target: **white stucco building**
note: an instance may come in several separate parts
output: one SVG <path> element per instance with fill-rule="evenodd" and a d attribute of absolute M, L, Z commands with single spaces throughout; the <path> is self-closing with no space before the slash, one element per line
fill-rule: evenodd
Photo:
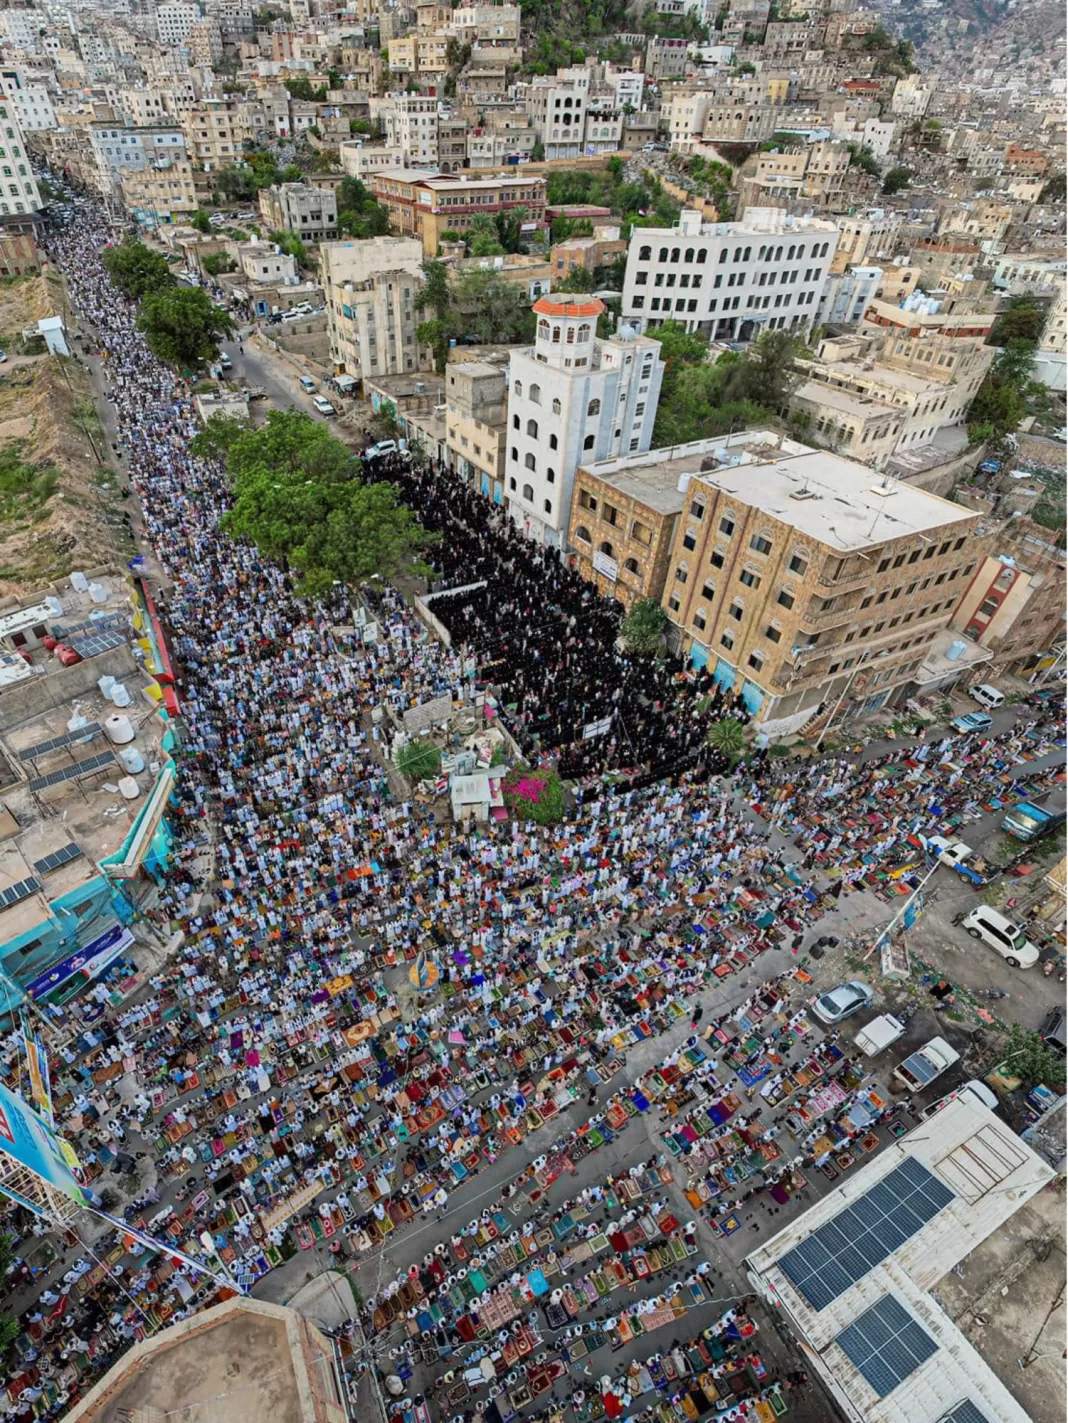
<path fill-rule="evenodd" d="M 688 331 L 728 340 L 750 340 L 764 330 L 786 329 L 802 333 L 816 322 L 827 273 L 835 254 L 838 232 L 833 222 L 811 217 L 795 217 L 778 208 L 748 208 L 740 222 L 706 223 L 698 211 L 685 208 L 672 228 L 637 228 L 632 232 L 624 284 L 623 313 L 625 320 L 645 331 L 669 320 L 683 323 Z"/>
<path fill-rule="evenodd" d="M 40 193 L 27 156 L 22 129 L 11 101 L 4 96 L 0 105 L 0 214 L 8 215 L 37 212 L 41 206 Z"/>
<path fill-rule="evenodd" d="M 504 495 L 511 516 L 530 538 L 561 548 L 566 545 L 573 479 L 578 464 L 649 449 L 664 370 L 658 342 L 624 329 L 614 337 L 599 340 L 596 335 L 597 319 L 605 309 L 599 298 L 563 293 L 543 296 L 532 307 L 538 319 L 535 346 L 510 353 Z"/>
<path fill-rule="evenodd" d="M 178 3 L 159 5 L 156 10 L 157 29 L 160 42 L 165 45 L 179 46 L 185 43 L 191 29 L 202 18 L 200 10 L 197 6 Z"/>

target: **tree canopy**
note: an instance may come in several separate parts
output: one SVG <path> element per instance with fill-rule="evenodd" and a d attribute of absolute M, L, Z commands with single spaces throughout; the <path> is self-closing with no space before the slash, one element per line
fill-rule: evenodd
<path fill-rule="evenodd" d="M 338 185 L 337 194 L 338 225 L 341 232 L 353 238 L 360 239 L 388 234 L 390 229 L 388 214 L 359 179 L 348 176 Z"/>
<path fill-rule="evenodd" d="M 229 314 L 214 305 L 208 294 L 201 288 L 183 288 L 174 286 L 144 294 L 136 323 L 150 348 L 157 357 L 181 367 L 195 367 L 214 358 L 217 353 L 219 340 L 234 335 L 234 324 Z"/>
<path fill-rule="evenodd" d="M 152 250 L 136 238 L 126 238 L 120 244 L 107 248 L 103 254 L 103 264 L 110 278 L 125 295 L 138 300 L 147 293 L 175 286 L 176 281 L 163 255 Z"/>
<path fill-rule="evenodd" d="M 1036 343 L 1041 336 L 1047 317 L 1046 310 L 1031 296 L 1018 296 L 1011 299 L 1008 308 L 999 315 L 991 335 L 991 343 L 1001 346 L 1019 340 Z"/>
<path fill-rule="evenodd" d="M 450 341 L 516 345 L 532 342 L 534 333 L 534 318 L 526 292 L 517 285 L 506 281 L 494 270 L 471 270 L 450 282 L 446 265 L 433 259 L 424 264 L 425 284 L 416 297 L 416 305 L 420 310 L 434 312 L 416 328 L 416 340 L 434 349 L 438 371 L 444 370 Z"/>
<path fill-rule="evenodd" d="M 194 453 L 222 460 L 232 485 L 233 504 L 222 525 L 229 534 L 250 539 L 264 555 L 283 561 L 299 576 L 298 592 L 306 596 L 320 595 L 337 582 L 352 584 L 377 574 L 388 578 L 431 542 L 411 511 L 399 503 L 394 485 L 361 481 L 359 461 L 326 427 L 299 411 L 272 410 L 264 426 L 256 430 L 220 416 L 213 417 L 193 442 Z"/>
<path fill-rule="evenodd" d="M 666 367 L 653 436 L 654 446 L 664 446 L 708 437 L 749 426 L 767 424 L 786 409 L 791 392 L 800 377 L 792 365 L 804 344 L 788 332 L 768 331 L 761 334 L 744 355 L 725 351 L 713 364 L 708 361 L 707 339 L 696 333 L 688 333 L 680 323 L 667 322 L 655 331 Z"/>
<path fill-rule="evenodd" d="M 967 423 L 969 439 L 975 444 L 988 440 L 999 441 L 1016 430 L 1027 411 L 1026 398 L 1032 379 L 1035 361 L 1034 342 L 1016 339 L 1008 342 L 990 368 L 968 411 Z"/>
<path fill-rule="evenodd" d="M 912 171 L 907 167 L 899 165 L 889 169 L 883 177 L 882 192 L 886 195 L 893 195 L 910 185 L 912 177 Z"/>
<path fill-rule="evenodd" d="M 657 598 L 648 598 L 637 601 L 623 620 L 620 629 L 627 650 L 638 655 L 650 655 L 656 651 L 668 626 L 667 615 Z"/>

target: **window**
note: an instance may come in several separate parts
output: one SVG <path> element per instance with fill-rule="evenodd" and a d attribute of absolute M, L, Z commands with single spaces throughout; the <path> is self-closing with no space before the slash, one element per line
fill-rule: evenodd
<path fill-rule="evenodd" d="M 544 499 L 544 512 L 551 515 L 552 511 L 552 502 L 548 499 Z"/>
<path fill-rule="evenodd" d="M 693 624 L 694 628 L 700 631 L 705 631 L 707 624 L 707 617 L 704 609 L 700 608 L 694 613 Z"/>
<path fill-rule="evenodd" d="M 553 414 L 559 415 L 561 412 L 561 403 L 558 398 L 554 398 L 551 407 Z M 531 398 L 533 399 L 533 394 Z M 539 397 L 540 399 L 540 392 Z"/>
<path fill-rule="evenodd" d="M 602 518 L 609 524 L 613 526 L 617 526 L 619 519 L 619 514 L 617 509 L 609 504 L 605 503 L 602 512 Z"/>
<path fill-rule="evenodd" d="M 696 500 L 691 503 L 690 512 L 691 517 L 699 521 L 703 518 L 705 507 L 701 501 Z"/>
<path fill-rule="evenodd" d="M 512 461 L 518 462 L 519 455 L 518 454 L 518 450 L 516 447 L 512 447 L 510 453 L 510 457 Z"/>
<path fill-rule="evenodd" d="M 529 390 L 529 399 L 533 404 L 541 404 L 541 393 L 539 384 L 532 384 Z"/>
<path fill-rule="evenodd" d="M 799 575 L 803 575 L 807 571 L 808 563 L 807 554 L 803 551 L 795 551 L 792 555 L 788 563 L 789 570 Z"/>
<path fill-rule="evenodd" d="M 735 524 L 733 518 L 729 515 L 725 515 L 720 519 L 719 530 L 724 536 L 729 538 L 734 533 Z"/>
<path fill-rule="evenodd" d="M 706 581 L 701 590 L 701 596 L 705 599 L 710 602 L 714 599 L 715 593 L 714 585 L 710 581 Z"/>
<path fill-rule="evenodd" d="M 652 543 L 652 530 L 639 521 L 633 521 L 631 529 L 631 536 L 634 540 L 647 547 Z"/>
<path fill-rule="evenodd" d="M 614 558 L 615 552 L 613 544 L 609 541 L 605 540 L 599 546 L 599 552 L 610 558 Z"/>
<path fill-rule="evenodd" d="M 736 621 L 741 621 L 744 613 L 744 606 L 739 600 L 735 600 L 731 605 L 728 611 L 730 617 Z"/>
<path fill-rule="evenodd" d="M 574 532 L 575 539 L 587 543 L 592 543 L 590 532 L 587 527 L 583 525 L 578 525 Z"/>
<path fill-rule="evenodd" d="M 536 471 L 536 461 L 533 453 L 527 452 L 524 457 L 524 463 L 527 470 Z"/>
<path fill-rule="evenodd" d="M 772 546 L 771 540 L 765 534 L 760 534 L 750 539 L 750 547 L 755 551 L 762 554 L 766 554 L 770 553 Z"/>
<path fill-rule="evenodd" d="M 578 501 L 580 508 L 596 511 L 598 504 L 598 499 L 583 488 L 579 493 Z"/>
<path fill-rule="evenodd" d="M 513 418 L 512 423 L 514 429 L 519 430 L 521 427 L 521 423 L 520 418 L 518 414 L 513 414 Z"/>
<path fill-rule="evenodd" d="M 522 491 L 522 498 L 527 501 L 532 502 L 534 497 L 534 493 L 533 486 L 529 484 L 524 484 Z"/>
<path fill-rule="evenodd" d="M 596 416 L 600 413 L 601 407 L 601 403 L 599 399 L 594 399 L 589 402 L 587 413 L 588 417 Z"/>
<path fill-rule="evenodd" d="M 556 450 L 558 447 L 558 437 L 554 434 L 550 434 L 549 439 L 549 446 L 550 450 Z"/>
<path fill-rule="evenodd" d="M 787 609 L 793 608 L 795 601 L 794 593 L 784 588 L 779 594 L 777 598 L 777 603 L 781 606 Z"/>
<path fill-rule="evenodd" d="M 537 438 L 538 432 L 538 422 L 532 418 L 527 421 L 527 435 L 533 438 Z"/>
<path fill-rule="evenodd" d="M 780 642 L 782 634 L 781 629 L 772 622 L 765 628 L 765 637 L 772 642 L 776 644 Z"/>
<path fill-rule="evenodd" d="M 671 612 L 677 613 L 680 608 L 681 604 L 678 594 L 672 593 L 668 600 L 668 606 Z"/>
<path fill-rule="evenodd" d="M 720 643 L 725 649 L 730 650 L 734 648 L 734 635 L 729 629 L 725 629 L 721 636 Z"/>
<path fill-rule="evenodd" d="M 695 548 L 697 539 L 697 532 L 691 528 L 687 528 L 683 540 L 683 547 L 689 551 L 691 551 Z"/>
<path fill-rule="evenodd" d="M 680 562 L 676 569 L 675 578 L 678 583 L 686 584 L 688 577 L 688 565 L 684 562 Z"/>
<path fill-rule="evenodd" d="M 624 561 L 622 566 L 624 571 L 638 575 L 640 571 L 636 558 L 630 557 Z"/>
<path fill-rule="evenodd" d="M 747 660 L 750 667 L 758 671 L 762 669 L 765 659 L 763 655 L 759 652 L 753 650 L 750 654 Z"/>
<path fill-rule="evenodd" d="M 509 487 L 511 492 L 515 492 L 517 489 L 517 481 L 513 476 L 509 481 Z"/>
<path fill-rule="evenodd" d="M 583 447 L 584 451 L 588 451 L 594 449 L 595 443 L 595 436 L 592 434 L 586 436 L 584 440 Z"/>
<path fill-rule="evenodd" d="M 713 567 L 722 568 L 725 562 L 725 555 L 723 551 L 716 549 L 710 557 L 710 562 Z"/>

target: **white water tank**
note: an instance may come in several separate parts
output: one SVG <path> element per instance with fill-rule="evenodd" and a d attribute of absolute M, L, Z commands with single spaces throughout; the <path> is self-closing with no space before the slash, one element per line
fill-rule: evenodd
<path fill-rule="evenodd" d="M 118 781 L 118 789 L 123 798 L 129 801 L 137 798 L 140 794 L 140 789 L 136 780 L 131 776 L 125 776 Z"/>
<path fill-rule="evenodd" d="M 129 707 L 131 700 L 131 696 L 125 685 L 120 682 L 116 682 L 111 691 L 111 699 L 114 705 L 121 708 Z"/>
<path fill-rule="evenodd" d="M 45 600 L 50 616 L 57 618 L 62 617 L 64 610 L 61 601 L 53 595 L 47 595 Z"/>
<path fill-rule="evenodd" d="M 945 654 L 946 660 L 953 661 L 957 661 L 964 655 L 967 645 L 964 641 L 958 639 L 953 641 L 950 645 Z"/>
<path fill-rule="evenodd" d="M 134 740 L 135 732 L 132 723 L 128 717 L 115 713 L 106 718 L 104 725 L 104 731 L 107 738 L 113 745 L 124 745 Z"/>
<path fill-rule="evenodd" d="M 98 688 L 101 693 L 107 700 L 111 700 L 111 695 L 117 679 L 112 674 L 103 674 L 97 681 Z"/>
<path fill-rule="evenodd" d="M 73 733 L 80 730 L 88 725 L 88 720 L 80 711 L 76 709 L 66 724 L 68 732 Z"/>
<path fill-rule="evenodd" d="M 119 751 L 119 759 L 125 770 L 132 774 L 136 774 L 144 770 L 145 764 L 143 756 L 135 745 L 126 745 Z"/>
<path fill-rule="evenodd" d="M 80 571 L 73 571 L 70 576 L 71 586 L 77 591 L 82 593 L 87 592 L 89 588 L 89 584 L 85 574 Z"/>
<path fill-rule="evenodd" d="M 108 589 L 101 583 L 95 582 L 89 585 L 88 591 L 93 602 L 99 604 L 107 602 L 109 595 Z"/>

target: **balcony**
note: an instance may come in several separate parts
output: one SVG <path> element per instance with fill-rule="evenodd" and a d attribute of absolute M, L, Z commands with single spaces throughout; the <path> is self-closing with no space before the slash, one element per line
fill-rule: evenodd
<path fill-rule="evenodd" d="M 844 602 L 833 608 L 823 609 L 818 605 L 824 600 L 815 599 L 810 610 L 801 613 L 799 619 L 801 630 L 821 630 L 851 619 L 859 607 L 856 602 Z"/>

